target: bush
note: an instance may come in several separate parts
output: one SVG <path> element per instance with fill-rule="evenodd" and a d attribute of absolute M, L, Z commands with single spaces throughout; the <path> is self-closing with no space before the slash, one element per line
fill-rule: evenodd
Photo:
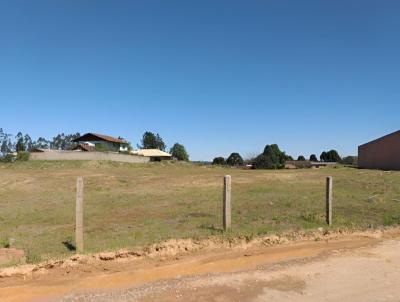
<path fill-rule="evenodd" d="M 243 158 L 241 157 L 239 153 L 233 153 L 227 158 L 226 163 L 231 166 L 239 166 L 244 164 Z"/>
<path fill-rule="evenodd" d="M 0 238 L 0 247 L 5 248 L 10 248 L 11 245 L 9 239 L 5 237 L 4 238 Z"/>
<path fill-rule="evenodd" d="M 17 158 L 15 158 L 19 161 L 28 161 L 29 159 L 30 153 L 25 151 L 21 151 L 17 153 Z"/>
<path fill-rule="evenodd" d="M 213 160 L 212 165 L 226 165 L 226 162 L 224 158 L 222 157 L 215 157 Z"/>
<path fill-rule="evenodd" d="M 315 162 L 319 161 L 318 160 L 315 154 L 313 154 L 311 155 L 309 160 Z"/>
<path fill-rule="evenodd" d="M 16 157 L 12 154 L 9 153 L 9 154 L 4 155 L 1 159 L 0 157 L 0 161 L 6 163 L 11 163 L 15 161 Z"/>
<path fill-rule="evenodd" d="M 305 157 L 301 155 L 300 155 L 297 160 L 298 161 L 306 161 Z"/>

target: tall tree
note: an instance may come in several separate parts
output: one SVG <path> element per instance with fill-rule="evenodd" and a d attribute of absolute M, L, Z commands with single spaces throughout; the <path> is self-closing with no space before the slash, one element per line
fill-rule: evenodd
<path fill-rule="evenodd" d="M 244 162 L 242 157 L 241 157 L 239 153 L 233 153 L 227 158 L 226 163 L 231 166 L 238 166 L 243 165 Z"/>
<path fill-rule="evenodd" d="M 319 161 L 318 160 L 315 154 L 313 154 L 311 155 L 309 160 L 315 162 Z"/>
<path fill-rule="evenodd" d="M 320 159 L 322 162 L 326 162 L 327 160 L 327 152 L 323 151 L 320 156 Z"/>
<path fill-rule="evenodd" d="M 30 151 L 33 147 L 33 142 L 31 138 L 27 133 L 24 137 L 24 143 L 25 149 L 26 151 Z"/>
<path fill-rule="evenodd" d="M 340 162 L 341 160 L 341 158 L 339 154 L 336 150 L 331 150 L 327 152 L 327 161 L 330 162 Z"/>
<path fill-rule="evenodd" d="M 33 145 L 34 148 L 47 149 L 50 147 L 50 141 L 49 141 L 46 139 L 42 137 L 40 137 L 33 143 L 34 147 Z"/>
<path fill-rule="evenodd" d="M 50 145 L 52 149 L 63 150 L 68 150 L 72 148 L 76 144 L 72 141 L 75 139 L 81 136 L 80 135 L 79 133 L 71 134 L 65 135 L 67 134 L 61 133 L 54 137 Z"/>
<path fill-rule="evenodd" d="M 170 150 L 170 152 L 173 158 L 174 158 L 181 161 L 187 161 L 189 160 L 189 156 L 185 148 L 182 144 L 177 143 L 176 142 Z"/>
<path fill-rule="evenodd" d="M 141 145 L 138 146 L 139 148 L 144 149 L 158 149 L 164 151 L 165 151 L 166 146 L 159 134 L 155 134 L 149 131 L 146 131 L 143 135 L 142 139 L 141 140 Z"/>
<path fill-rule="evenodd" d="M 13 145 L 11 139 L 12 135 L 7 133 L 1 128 L 0 129 L 0 152 L 4 155 L 12 151 L 13 147 Z"/>
<path fill-rule="evenodd" d="M 302 155 L 298 156 L 297 162 L 298 161 L 306 161 L 305 157 Z"/>
<path fill-rule="evenodd" d="M 15 151 L 18 152 L 26 151 L 24 140 L 24 137 L 22 133 L 20 132 L 18 132 L 15 138 L 16 142 L 15 143 Z"/>
<path fill-rule="evenodd" d="M 341 157 L 340 156 L 336 150 L 331 150 L 327 152 L 323 151 L 320 157 L 321 161 L 326 162 L 339 162 L 341 161 Z"/>

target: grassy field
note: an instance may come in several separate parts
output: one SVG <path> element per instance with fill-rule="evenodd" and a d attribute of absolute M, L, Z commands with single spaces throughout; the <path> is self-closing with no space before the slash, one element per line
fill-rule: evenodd
<path fill-rule="evenodd" d="M 104 250 L 113 250 L 124 247 L 142 246 L 170 238 L 203 238 L 213 235 L 221 235 L 222 189 L 223 175 L 232 174 L 232 229 L 228 236 L 249 236 L 293 230 L 316 228 L 325 225 L 325 176 L 334 176 L 334 227 L 362 227 L 400 224 L 400 173 L 363 170 L 342 167 L 336 168 L 273 171 L 245 170 L 175 163 L 129 164 L 106 162 L 71 161 L 67 162 L 23 162 L 11 164 L 0 164 L 0 239 L 5 242 L 11 238 L 15 247 L 25 249 L 31 262 L 50 257 L 72 254 L 65 243 L 74 243 L 74 213 L 76 176 L 85 176 L 84 205 L 85 247 L 87 252 L 96 252 Z"/>

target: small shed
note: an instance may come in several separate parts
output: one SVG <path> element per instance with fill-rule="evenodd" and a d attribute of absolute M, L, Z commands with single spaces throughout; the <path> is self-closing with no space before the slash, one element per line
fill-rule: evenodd
<path fill-rule="evenodd" d="M 138 150 L 132 151 L 131 154 L 139 155 L 141 156 L 150 157 L 150 160 L 153 161 L 169 160 L 172 159 L 172 155 L 164 151 L 157 149 L 140 149 Z"/>

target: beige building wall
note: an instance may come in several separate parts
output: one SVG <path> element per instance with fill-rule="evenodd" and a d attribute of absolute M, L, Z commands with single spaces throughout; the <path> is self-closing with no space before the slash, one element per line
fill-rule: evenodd
<path fill-rule="evenodd" d="M 97 152 L 70 151 L 46 151 L 44 152 L 36 152 L 30 153 L 30 160 L 99 160 L 123 162 L 134 163 L 146 163 L 150 161 L 149 157 L 134 155 L 121 154 L 117 153 Z"/>
<path fill-rule="evenodd" d="M 400 170 L 400 131 L 399 131 L 358 147 L 358 164 L 359 168 L 373 169 L 392 170 Z"/>

